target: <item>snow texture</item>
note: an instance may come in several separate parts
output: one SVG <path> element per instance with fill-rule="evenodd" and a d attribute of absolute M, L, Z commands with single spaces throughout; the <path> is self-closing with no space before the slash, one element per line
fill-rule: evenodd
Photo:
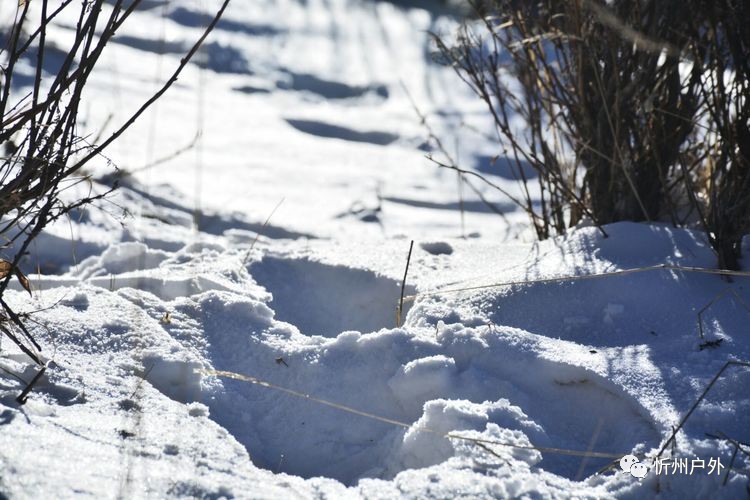
<path fill-rule="evenodd" d="M 107 154 L 126 172 L 119 190 L 108 200 L 48 229 L 36 241 L 22 265 L 35 290 L 31 299 L 15 280 L 3 298 L 19 312 L 32 312 L 29 329 L 42 346 L 48 368 L 24 406 L 14 400 L 37 369 L 7 340 L 0 347 L 0 497 L 17 498 L 395 498 L 650 498 L 746 498 L 748 461 L 741 452 L 727 474 L 734 446 L 709 434 L 750 442 L 750 369 L 736 366 L 728 368 L 693 414 L 665 456 L 722 460 L 724 471 L 657 475 L 650 461 L 717 371 L 729 360 L 750 360 L 746 277 L 729 282 L 716 275 L 659 270 L 592 279 L 497 285 L 662 265 L 712 267 L 716 262 L 703 234 L 661 225 L 623 223 L 607 226 L 608 239 L 592 227 L 578 227 L 566 236 L 535 244 L 522 224 L 526 216 L 489 188 L 481 192 L 508 213 L 503 221 L 469 190 L 458 194 L 455 174 L 438 168 L 423 157 L 429 146 L 404 87 L 440 133 L 456 139 L 459 160 L 515 193 L 519 186 L 482 131 L 492 131 L 480 105 L 449 69 L 436 64 L 428 31 L 451 32 L 458 24 L 448 9 L 419 2 L 234 0 L 211 38 L 174 88 Z M 156 88 L 207 23 L 211 1 L 145 2 L 110 48 L 86 95 L 86 124 L 96 130 L 111 112 L 117 123 Z M 650 470 L 641 480 L 619 468 L 619 456 L 638 455 Z M 47 35 L 64 47 L 76 20 L 60 18 Z M 198 148 L 152 168 L 141 169 L 189 142 L 201 130 Z M 416 241 L 409 265 L 401 326 L 395 322 L 410 238 Z M 94 174 L 93 190 L 102 191 L 114 178 L 104 163 Z M 707 338 L 699 338 L 697 311 L 723 293 L 702 316 Z M 239 373 L 264 383 L 218 376 L 213 370 Z"/>

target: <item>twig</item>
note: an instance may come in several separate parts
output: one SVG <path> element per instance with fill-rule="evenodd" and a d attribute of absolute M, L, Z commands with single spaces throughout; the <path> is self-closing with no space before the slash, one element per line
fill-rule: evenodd
<path fill-rule="evenodd" d="M 532 444 L 524 445 L 488 439 L 474 438 L 454 433 L 447 433 L 424 426 L 417 426 L 395 419 L 360 410 L 349 406 L 334 402 L 306 393 L 277 385 L 273 383 L 252 376 L 229 371 L 204 369 L 195 369 L 196 374 L 227 378 L 238 380 L 281 392 L 299 398 L 327 406 L 341 411 L 384 423 L 419 432 L 427 432 L 448 439 L 460 440 L 475 444 L 504 446 L 516 449 L 535 450 L 544 453 L 549 453 L 570 456 L 617 459 L 617 460 L 630 453 L 615 453 L 536 446 Z"/>
<path fill-rule="evenodd" d="M 156 364 L 152 363 L 146 370 L 141 377 L 134 390 L 131 394 L 129 398 L 129 399 L 133 399 L 140 388 Z"/>
<path fill-rule="evenodd" d="M 403 279 L 401 285 L 401 291 L 398 309 L 397 312 L 396 326 L 400 327 L 402 322 L 402 318 L 404 298 L 405 288 L 408 271 L 413 248 L 414 240 L 411 240 L 410 246 L 407 258 Z"/>
<path fill-rule="evenodd" d="M 18 397 L 16 399 L 17 402 L 22 405 L 26 403 L 29 394 L 35 385 L 46 371 L 47 367 L 45 364 L 41 368 L 28 384 Z"/>
<path fill-rule="evenodd" d="M 592 451 L 596 444 L 604 424 L 604 420 L 601 416 L 598 420 L 597 425 L 592 434 L 587 451 Z M 582 477 L 586 466 L 588 461 L 588 457 L 583 457 L 579 466 L 579 468 L 575 477 L 575 481 L 579 481 Z"/>
<path fill-rule="evenodd" d="M 256 235 L 245 255 L 242 262 L 242 266 L 245 265 L 254 247 L 257 242 L 263 231 L 269 223 L 271 219 L 277 210 L 281 205 L 284 202 L 285 198 L 282 198 L 270 213 L 261 227 L 259 231 L 256 232 Z"/>
<path fill-rule="evenodd" d="M 728 294 L 731 294 L 750 315 L 750 307 L 741 297 L 734 288 L 726 288 L 710 300 L 705 306 L 701 308 L 697 314 L 700 338 L 704 339 L 704 331 L 702 315 L 713 305 L 719 300 Z"/>
<path fill-rule="evenodd" d="M 750 272 L 746 271 L 732 271 L 724 269 L 716 269 L 685 266 L 679 266 L 667 264 L 659 265 L 605 272 L 579 275 L 560 276 L 556 277 L 527 280 L 516 280 L 483 285 L 449 289 L 436 290 L 421 292 L 405 297 L 405 301 L 412 301 L 419 297 L 431 296 L 494 288 L 509 286 L 517 286 L 531 284 L 564 282 L 620 276 L 644 272 L 657 271 L 672 271 L 693 273 L 715 275 L 723 275 L 727 274 L 739 277 L 750 277 Z"/>
<path fill-rule="evenodd" d="M 729 476 L 730 471 L 731 471 L 735 461 L 739 448 L 739 444 L 735 443 L 735 447 L 724 477 L 722 484 L 724 486 L 727 484 Z"/>
<path fill-rule="evenodd" d="M 190 142 L 168 154 L 151 162 L 134 169 L 125 169 L 123 172 L 123 176 L 128 176 L 143 171 L 148 170 L 172 160 L 180 156 L 193 148 L 201 136 L 201 132 L 199 129 L 190 141 Z"/>
<path fill-rule="evenodd" d="M 723 432 L 719 432 L 719 436 L 708 433 L 706 433 L 706 436 L 714 439 L 718 439 L 726 441 L 732 443 L 734 446 L 734 450 L 721 485 L 725 486 L 727 484 L 729 476 L 730 471 L 733 470 L 733 466 L 736 459 L 737 454 L 740 450 L 744 455 L 750 456 L 750 452 L 744 449 L 743 446 L 750 446 L 750 444 L 741 442 L 728 437 Z"/>
<path fill-rule="evenodd" d="M 207 37 L 218 23 L 230 1 L 231 0 L 224 0 L 220 8 L 201 36 L 181 60 L 179 65 L 167 82 L 150 98 L 118 129 L 105 141 L 71 167 L 65 172 L 66 176 L 76 171 L 84 164 L 99 154 L 131 126 L 141 115 L 147 109 L 155 102 L 178 80 L 179 76 Z"/>
<path fill-rule="evenodd" d="M 465 176 L 466 171 L 459 169 L 456 162 L 444 146 L 440 139 L 430 126 L 427 120 L 427 116 L 420 110 L 403 81 L 400 84 L 410 102 L 413 109 L 419 119 L 421 124 L 427 132 L 430 140 L 434 141 L 438 149 L 448 161 L 450 167 L 457 171 L 458 183 L 459 205 L 461 216 L 461 236 L 465 238 L 465 212 L 463 192 L 462 188 L 463 184 L 467 185 L 477 194 L 481 201 L 502 218 L 507 223 L 507 219 L 503 213 L 483 196 L 483 195 Z M 504 190 L 488 182 L 490 185 L 511 199 L 512 202 L 524 208 L 517 200 Z M 446 166 L 428 154 L 426 158 L 440 167 Z M 479 176 L 483 180 L 487 182 L 483 177 Z"/>
<path fill-rule="evenodd" d="M 673 431 L 671 435 L 663 445 L 656 456 L 656 460 L 661 456 L 670 443 L 676 442 L 675 440 L 675 436 L 688 420 L 694 411 L 699 405 L 716 382 L 726 369 L 731 366 L 742 366 L 750 368 L 750 362 L 736 361 L 727 361 L 722 367 L 714 376 L 704 390 L 681 420 L 677 427 Z"/>

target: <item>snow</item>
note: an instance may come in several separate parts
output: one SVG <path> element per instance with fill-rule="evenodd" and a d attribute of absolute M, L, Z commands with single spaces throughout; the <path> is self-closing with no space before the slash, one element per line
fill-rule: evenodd
<path fill-rule="evenodd" d="M 457 23 L 447 12 L 420 4 L 343 0 L 234 1 L 197 61 L 151 112 L 107 152 L 108 158 L 131 174 L 106 201 L 46 230 L 22 265 L 35 290 L 31 299 L 15 280 L 4 297 L 18 312 L 32 312 L 28 324 L 49 366 L 24 406 L 14 400 L 38 369 L 5 338 L 0 353 L 0 497 L 388 498 L 405 497 L 745 498 L 748 461 L 740 452 L 723 486 L 734 446 L 706 435 L 722 433 L 740 442 L 750 441 L 750 369 L 738 366 L 727 369 L 676 437 L 675 457 L 722 460 L 722 473 L 656 475 L 651 460 L 715 374 L 729 360 L 750 360 L 746 279 L 662 269 L 590 279 L 544 281 L 660 265 L 712 268 L 716 261 L 702 233 L 663 225 L 622 223 L 607 226 L 608 239 L 593 227 L 578 227 L 566 236 L 535 243 L 523 225 L 526 216 L 488 187 L 482 194 L 508 211 L 504 222 L 465 187 L 460 198 L 455 175 L 425 160 L 425 135 L 401 82 L 440 134 L 455 140 L 458 159 L 512 192 L 518 188 L 488 139 L 473 130 L 490 131 L 481 107 L 449 69 L 433 63 L 427 30 L 451 31 Z M 149 2 L 112 45 L 86 96 L 86 123 L 93 131 L 110 116 L 117 123 L 156 88 L 204 26 L 212 1 Z M 652 470 L 641 480 L 619 468 L 620 457 L 633 453 Z M 409 265 L 401 327 L 395 321 L 409 241 L 416 240 Z M 100 193 L 112 182 L 111 167 L 101 162 L 91 188 Z M 188 144 L 200 132 L 191 151 L 151 168 L 138 170 Z M 63 46 L 72 25 L 64 19 L 48 34 Z M 702 314 L 707 338 L 699 337 L 698 311 L 721 293 L 725 295 Z M 701 345 L 717 338 L 723 343 L 711 349 Z M 218 376 L 216 370 L 246 377 Z"/>

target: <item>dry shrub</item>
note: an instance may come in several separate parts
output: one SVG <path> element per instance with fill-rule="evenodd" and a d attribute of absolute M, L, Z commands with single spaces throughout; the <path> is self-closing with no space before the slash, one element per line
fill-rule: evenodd
<path fill-rule="evenodd" d="M 750 230 L 750 144 L 749 33 L 742 21 L 750 18 L 748 2 L 687 0 L 676 9 L 674 3 L 655 0 L 543 0 L 539 1 L 495 0 L 473 5 L 480 20 L 465 24 L 454 44 L 435 37 L 444 58 L 486 104 L 501 140 L 499 153 L 511 160 L 525 196 L 522 202 L 540 239 L 562 233 L 588 216 L 597 226 L 618 221 L 668 221 L 677 226 L 701 226 L 706 232 L 722 269 L 738 269 L 741 237 Z M 529 164 L 539 175 L 534 179 L 527 178 L 523 168 Z"/>
<path fill-rule="evenodd" d="M 91 143 L 78 135 L 79 106 L 87 83 L 109 41 L 140 6 L 142 0 L 63 0 L 59 2 L 13 0 L 14 14 L 8 26 L 0 26 L 0 145 L 5 154 L 0 160 L 0 231 L 5 251 L 14 254 L 0 262 L 0 331 L 36 362 L 41 364 L 40 347 L 24 325 L 24 318 L 15 313 L 2 296 L 15 275 L 29 291 L 28 282 L 18 266 L 34 238 L 47 226 L 70 212 L 108 194 L 90 195 L 66 202 L 61 195 L 71 184 L 88 180 L 80 174 L 85 166 L 94 161 L 108 161 L 100 154 L 136 121 L 139 116 L 169 88 L 217 22 L 230 0 L 225 0 L 202 36 L 185 56 L 171 78 L 127 120 L 105 139 Z M 75 38 L 68 47 L 57 47 L 48 40 L 47 33 L 51 24 L 63 11 L 76 11 Z M 20 89 L 30 89 L 27 94 L 16 95 Z M 26 68 L 32 67 L 32 75 Z"/>

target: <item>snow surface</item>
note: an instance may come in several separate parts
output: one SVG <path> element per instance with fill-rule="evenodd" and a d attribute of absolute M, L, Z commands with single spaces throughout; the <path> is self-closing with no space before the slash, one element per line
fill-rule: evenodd
<path fill-rule="evenodd" d="M 450 33 L 458 24 L 448 12 L 421 4 L 339 0 L 235 0 L 196 61 L 168 94 L 106 155 L 126 173 L 120 189 L 106 201 L 42 233 L 23 265 L 35 288 L 31 300 L 16 282 L 4 298 L 19 311 L 34 311 L 29 326 L 50 366 L 24 406 L 14 400 L 25 384 L 37 370 L 7 339 L 0 352 L 0 494 L 12 498 L 118 497 L 275 498 L 511 497 L 746 498 L 748 462 L 740 452 L 725 486 L 723 474 L 647 475 L 642 481 L 620 470 L 617 457 L 632 454 L 651 458 L 726 360 L 749 360 L 748 313 L 738 298 L 750 303 L 745 277 L 728 282 L 718 276 L 661 270 L 588 280 L 493 286 L 498 283 L 590 274 L 658 265 L 713 267 L 716 261 L 702 234 L 661 225 L 615 224 L 606 239 L 593 227 L 580 227 L 564 237 L 535 244 L 522 225 L 526 217 L 495 192 L 477 184 L 485 196 L 508 212 L 503 221 L 465 186 L 460 196 L 455 175 L 425 160 L 425 135 L 404 86 L 459 160 L 512 191 L 518 189 L 509 170 L 495 161 L 486 115 L 450 69 L 434 64 L 428 30 Z M 112 45 L 86 96 L 86 125 L 92 132 L 108 120 L 120 123 L 167 76 L 206 21 L 216 1 L 149 1 Z M 750 442 L 750 369 L 729 368 L 689 419 L 667 456 L 721 460 L 728 467 L 734 447 L 705 433 Z M 404 325 L 394 324 L 410 239 L 416 240 L 405 287 Z M 112 182 L 111 165 L 100 163 L 91 188 L 99 192 Z M 189 152 L 151 168 L 138 170 L 190 143 L 198 131 L 201 137 Z M 61 19 L 49 36 L 64 46 L 74 21 Z M 229 371 L 257 378 L 273 387 L 212 375 L 209 370 Z M 700 339 L 696 313 L 721 293 L 726 294 L 702 315 L 707 339 Z M 551 448 L 610 454 L 608 458 L 559 454 Z M 701 349 L 702 341 L 723 339 L 718 347 Z"/>

